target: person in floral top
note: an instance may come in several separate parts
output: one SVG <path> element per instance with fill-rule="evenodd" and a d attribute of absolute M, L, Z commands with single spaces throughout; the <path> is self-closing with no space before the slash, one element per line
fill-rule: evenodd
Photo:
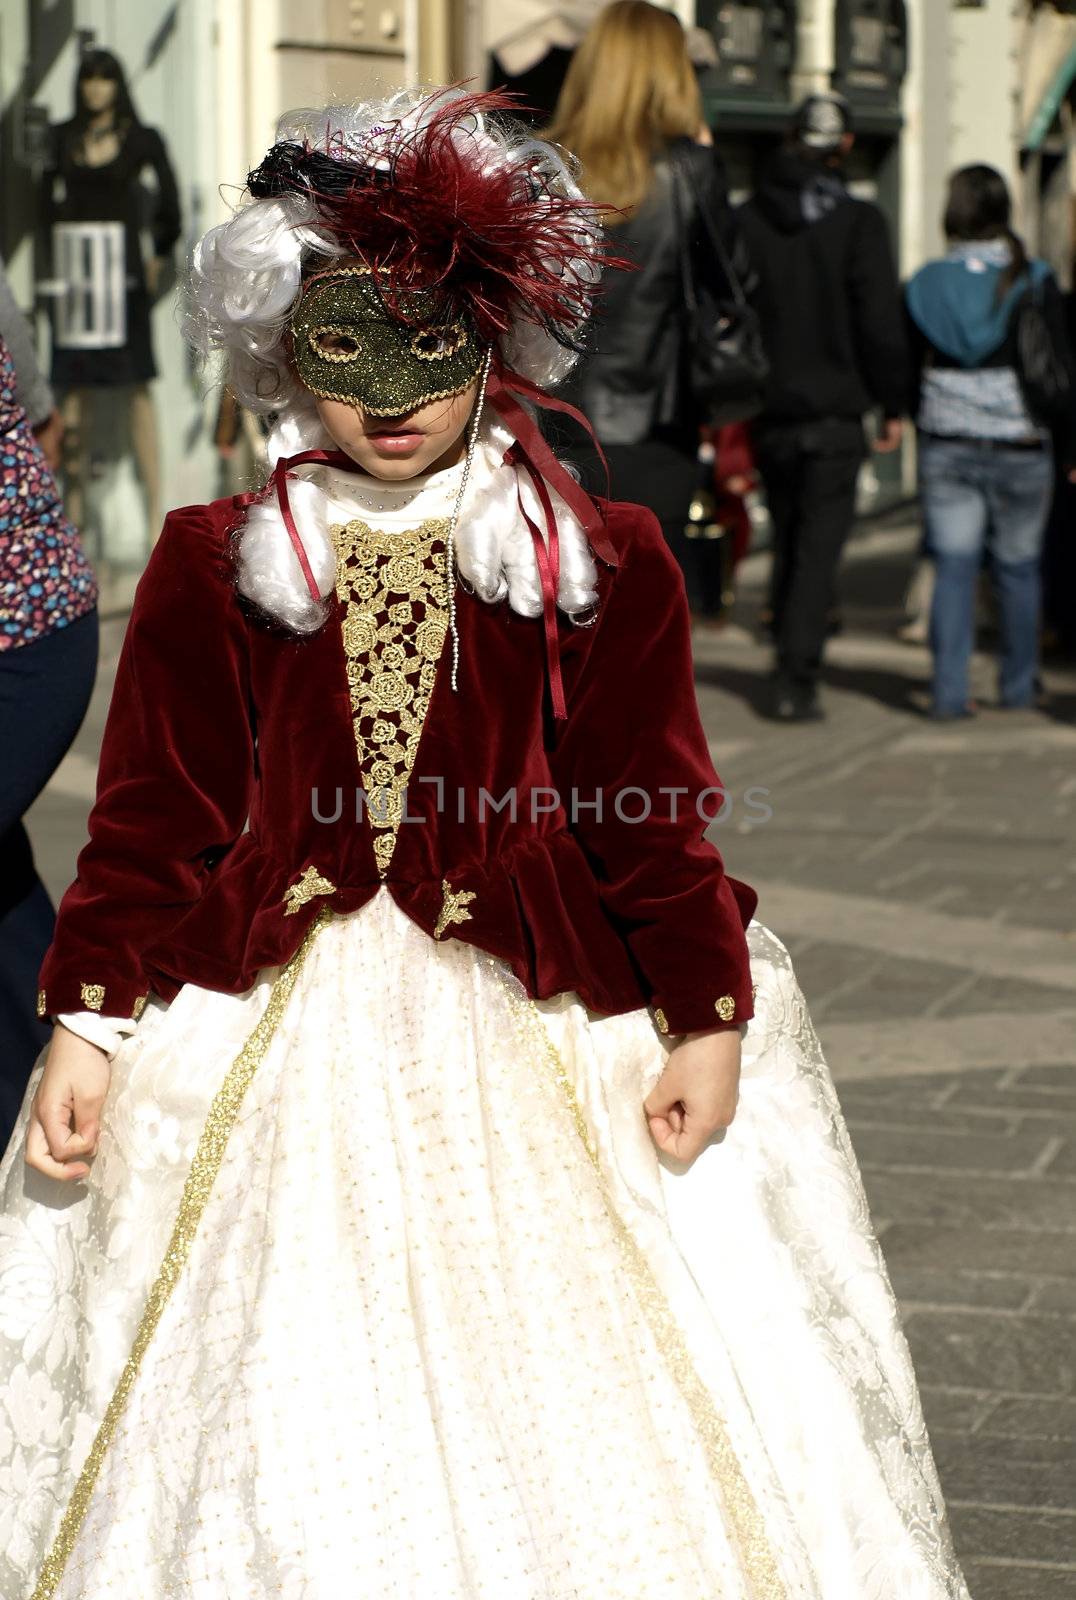
<path fill-rule="evenodd" d="M 44 451 L 19 398 L 20 381 L 25 393 L 29 375 L 17 371 L 7 345 L 0 336 L 0 746 L 6 756 L 0 776 L 0 1131 L 7 1140 L 33 1063 L 49 1032 L 35 1016 L 36 973 L 53 934 L 54 910 L 35 867 L 30 842 L 22 818 L 49 779 L 79 730 L 93 686 L 97 656 L 97 584 L 74 525 L 68 520 Z"/>

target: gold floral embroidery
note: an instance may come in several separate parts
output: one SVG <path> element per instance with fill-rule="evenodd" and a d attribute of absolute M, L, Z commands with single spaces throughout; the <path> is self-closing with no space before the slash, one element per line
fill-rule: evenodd
<path fill-rule="evenodd" d="M 383 877 L 388 870 L 405 807 L 405 792 L 413 767 L 447 631 L 448 596 L 443 559 L 449 524 L 446 519 L 429 519 L 416 529 L 403 531 L 376 530 L 360 519 L 329 529 L 338 557 L 337 594 L 344 608 L 342 632 L 358 762 L 367 798 L 367 812 L 379 874 Z"/>
<path fill-rule="evenodd" d="M 45 990 L 39 989 L 37 993 L 36 1011 L 38 1018 L 45 1018 L 47 1015 L 47 1003 Z"/>
<path fill-rule="evenodd" d="M 304 872 L 299 880 L 285 891 L 284 899 L 286 903 L 285 915 L 296 914 L 303 906 L 316 896 L 336 893 L 336 886 L 328 879 L 320 875 L 314 866 L 310 866 Z"/>
<path fill-rule="evenodd" d="M 662 1008 L 658 1007 L 654 1011 L 654 1021 L 660 1033 L 664 1034 L 668 1034 L 669 1030 L 669 1026 L 664 1012 Z"/>
<path fill-rule="evenodd" d="M 439 940 L 450 924 L 471 920 L 471 912 L 465 908 L 477 897 L 473 891 L 452 891 L 447 879 L 442 879 L 443 904 L 434 929 L 434 938 Z"/>
<path fill-rule="evenodd" d="M 726 1022 L 733 1021 L 735 1014 L 735 1001 L 731 995 L 725 995 L 715 1001 L 715 1009 L 721 1021 Z"/>
<path fill-rule="evenodd" d="M 104 1003 L 105 993 L 105 986 L 98 984 L 89 984 L 83 983 L 80 987 L 80 994 L 83 1005 L 89 1010 L 100 1012 Z"/>
<path fill-rule="evenodd" d="M 133 1020 L 137 1021 L 141 1018 L 147 1002 L 148 995 L 144 995 L 135 999 L 132 1010 L 132 1014 Z"/>

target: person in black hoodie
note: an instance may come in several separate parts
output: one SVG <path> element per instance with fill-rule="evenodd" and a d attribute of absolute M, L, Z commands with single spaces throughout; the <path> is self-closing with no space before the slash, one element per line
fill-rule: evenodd
<path fill-rule="evenodd" d="M 887 452 L 899 448 L 908 384 L 908 362 L 900 290 L 885 220 L 877 206 L 850 196 L 840 170 L 853 142 L 850 109 L 838 95 L 814 95 L 798 109 L 789 141 L 766 168 L 756 193 L 737 213 L 756 281 L 753 293 L 771 366 L 763 413 L 755 427 L 756 450 L 774 527 L 774 561 L 771 595 L 777 651 L 773 711 L 782 720 L 820 719 L 817 684 L 837 565 L 853 521 L 857 476 L 866 452 L 863 416 L 880 407 L 886 422 L 874 448 Z"/>

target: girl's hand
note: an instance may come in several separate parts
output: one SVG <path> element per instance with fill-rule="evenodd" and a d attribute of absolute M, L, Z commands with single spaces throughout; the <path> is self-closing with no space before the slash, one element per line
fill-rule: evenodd
<path fill-rule="evenodd" d="M 75 1181 L 85 1178 L 90 1170 L 89 1160 L 97 1151 L 100 1115 L 110 1081 L 111 1069 L 105 1052 L 57 1023 L 50 1043 L 46 1065 L 32 1104 L 25 1151 L 26 1165 L 61 1181 Z"/>
<path fill-rule="evenodd" d="M 665 1070 L 644 1104 L 652 1138 L 660 1151 L 687 1165 L 694 1161 L 716 1132 L 731 1125 L 737 1106 L 741 1056 L 741 1038 L 738 1028 L 687 1034 L 669 1054 Z"/>

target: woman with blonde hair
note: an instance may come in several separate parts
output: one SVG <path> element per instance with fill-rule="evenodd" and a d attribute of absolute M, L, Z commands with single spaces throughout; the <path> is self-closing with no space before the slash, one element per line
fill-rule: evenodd
<path fill-rule="evenodd" d="M 700 90 L 682 26 L 674 14 L 644 0 L 614 0 L 602 10 L 573 57 L 548 136 L 577 156 L 582 186 L 594 202 L 615 209 L 607 218 L 611 250 L 631 266 L 605 273 L 587 357 L 570 381 L 570 397 L 587 415 L 608 460 L 612 495 L 650 506 L 684 572 L 693 611 L 705 611 L 705 574 L 696 567 L 684 529 L 697 478 L 698 426 L 704 417 L 685 377 L 687 334 L 684 276 L 686 266 L 698 282 L 722 277 L 702 214 L 721 238 L 738 270 L 744 266 L 727 197 L 725 173 L 703 118 Z M 573 452 L 589 489 L 604 491 L 604 477 L 592 452 Z"/>

